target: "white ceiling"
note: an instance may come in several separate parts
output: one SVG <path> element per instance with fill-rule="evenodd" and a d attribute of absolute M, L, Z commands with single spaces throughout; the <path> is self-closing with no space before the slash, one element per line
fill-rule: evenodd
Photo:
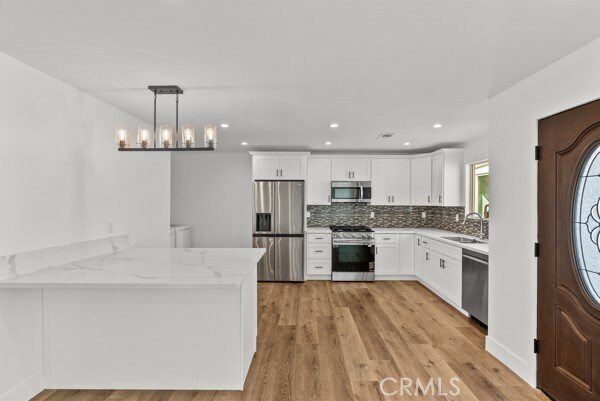
<path fill-rule="evenodd" d="M 148 85 L 177 84 L 186 90 L 180 101 L 180 123 L 202 124 L 228 122 L 232 128 L 220 130 L 220 148 L 230 151 L 258 149 L 298 149 L 344 151 L 410 151 L 458 143 L 486 134 L 487 121 L 486 100 L 522 79 L 600 36 L 600 3 L 596 0 L 197 0 L 0 0 L 0 50 L 146 120 L 152 120 L 152 93 L 145 89 Z M 159 97 L 160 122 L 173 122 L 173 98 Z M 376 140 L 381 132 L 395 132 L 390 140 Z M 437 131 L 430 126 L 440 120 L 445 126 Z M 328 127 L 333 120 L 341 125 L 335 131 Z M 240 141 L 249 141 L 250 147 L 240 147 Z M 323 144 L 328 139 L 334 143 L 328 147 Z M 406 141 L 413 143 L 409 148 L 402 145 Z"/>

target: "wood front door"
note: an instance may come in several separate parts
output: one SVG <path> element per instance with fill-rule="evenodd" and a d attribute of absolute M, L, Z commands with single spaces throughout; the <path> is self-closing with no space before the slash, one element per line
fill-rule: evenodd
<path fill-rule="evenodd" d="M 575 401 L 600 400 L 600 156 L 600 101 L 596 101 L 544 119 L 539 122 L 539 135 L 540 157 L 538 168 L 538 237 L 540 248 L 538 263 L 538 386 L 558 401 Z"/>

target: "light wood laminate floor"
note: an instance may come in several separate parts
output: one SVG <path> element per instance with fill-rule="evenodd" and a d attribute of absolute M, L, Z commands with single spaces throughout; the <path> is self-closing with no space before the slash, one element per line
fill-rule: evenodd
<path fill-rule="evenodd" d="M 258 347 L 243 392 L 229 391 L 115 391 L 47 390 L 36 397 L 34 401 L 119 401 L 123 400 L 156 401 L 285 401 L 289 400 L 306 401 L 436 400 L 548 400 L 538 391 L 533 389 L 492 356 L 484 351 L 484 332 L 480 326 L 458 312 L 417 282 L 340 283 L 310 281 L 302 284 L 272 283 L 259 283 L 259 326 Z M 388 377 L 394 379 L 386 381 L 383 388 L 387 393 L 398 392 L 392 396 L 386 396 L 380 391 L 379 381 Z M 431 378 L 436 394 L 428 385 Z M 418 391 L 417 378 L 422 385 Z"/>

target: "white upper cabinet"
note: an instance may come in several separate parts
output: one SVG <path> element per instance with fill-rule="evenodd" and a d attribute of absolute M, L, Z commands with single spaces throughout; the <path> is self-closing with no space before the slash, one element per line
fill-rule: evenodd
<path fill-rule="evenodd" d="M 389 205 L 391 201 L 390 190 L 389 192 L 390 169 L 389 160 L 381 159 L 373 159 L 372 162 L 371 196 L 371 205 Z"/>
<path fill-rule="evenodd" d="M 431 205 L 432 185 L 432 159 L 431 155 L 420 155 L 411 159 L 411 185 L 410 198 L 411 200 L 410 204 L 416 206 L 427 206 Z"/>
<path fill-rule="evenodd" d="M 372 159 L 372 174 L 371 178 L 372 190 L 372 196 L 371 205 L 410 205 L 411 181 L 411 159 Z"/>
<path fill-rule="evenodd" d="M 276 153 L 272 152 L 251 152 L 253 159 L 253 180 L 306 180 L 307 174 L 306 169 L 308 152 L 302 152 Z"/>
<path fill-rule="evenodd" d="M 463 183 L 464 179 L 463 156 L 463 149 L 443 149 L 433 153 L 432 162 L 432 197 L 431 204 L 434 206 L 464 206 L 464 198 Z"/>
<path fill-rule="evenodd" d="M 309 158 L 308 161 L 307 184 L 307 205 L 331 205 L 331 159 Z"/>
<path fill-rule="evenodd" d="M 307 176 L 307 156 L 290 155 L 292 156 L 280 156 L 279 159 L 280 179 L 289 180 L 305 180 Z"/>
<path fill-rule="evenodd" d="M 392 198 L 392 205 L 410 205 L 411 199 L 411 159 L 398 159 L 390 161 L 390 168 L 389 191 Z"/>
<path fill-rule="evenodd" d="M 279 157 L 275 156 L 267 156 L 261 155 L 259 156 L 253 156 L 253 179 L 258 180 L 258 179 L 267 180 L 274 180 L 279 179 Z"/>
<path fill-rule="evenodd" d="M 371 159 L 332 159 L 332 174 L 331 181 L 371 181 Z"/>

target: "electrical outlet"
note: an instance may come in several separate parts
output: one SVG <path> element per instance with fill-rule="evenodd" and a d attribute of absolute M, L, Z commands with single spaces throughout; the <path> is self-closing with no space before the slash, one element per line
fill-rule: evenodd
<path fill-rule="evenodd" d="M 375 213 L 374 212 L 370 212 L 370 217 L 373 218 L 375 217 Z"/>
<path fill-rule="evenodd" d="M 422 212 L 422 218 L 425 219 L 427 217 L 426 212 Z"/>
<path fill-rule="evenodd" d="M 114 231 L 114 223 L 112 222 L 108 222 L 108 234 L 112 234 Z"/>
<path fill-rule="evenodd" d="M 311 216 L 310 212 L 307 211 L 306 213 L 306 217 L 309 218 Z"/>

